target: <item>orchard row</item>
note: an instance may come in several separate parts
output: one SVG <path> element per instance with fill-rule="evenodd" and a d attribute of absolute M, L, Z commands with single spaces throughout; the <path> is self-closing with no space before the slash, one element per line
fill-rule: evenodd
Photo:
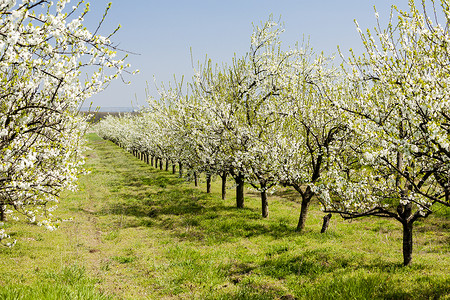
<path fill-rule="evenodd" d="M 364 32 L 357 26 L 366 53 L 361 57 L 353 53 L 337 68 L 334 59 L 314 54 L 309 45 L 282 48 L 280 36 L 284 29 L 271 19 L 254 28 L 249 51 L 242 57 L 234 57 L 230 65 L 215 65 L 209 60 L 197 67 L 196 74 L 187 86 L 176 82 L 168 88 L 160 87 L 160 99 L 148 99 L 149 107 L 136 116 L 108 117 L 97 124 L 97 131 L 103 137 L 153 159 L 171 161 L 192 178 L 203 172 L 208 180 L 218 174 L 224 183 L 230 176 L 236 183 L 236 207 L 244 207 L 244 182 L 248 183 L 261 193 L 262 217 L 268 217 L 268 194 L 278 186 L 291 186 L 300 194 L 302 202 L 297 231 L 303 230 L 312 197 L 318 198 L 325 212 L 338 213 L 346 219 L 372 215 L 394 219 L 402 223 L 404 264 L 409 265 L 412 257 L 412 231 L 414 222 L 429 215 L 437 204 L 449 206 L 450 184 L 450 65 L 450 40 L 448 29 L 429 19 L 410 2 L 408 11 L 392 10 L 394 17 L 386 27 Z M 450 12 L 448 1 L 442 0 L 443 24 L 449 24 Z"/>

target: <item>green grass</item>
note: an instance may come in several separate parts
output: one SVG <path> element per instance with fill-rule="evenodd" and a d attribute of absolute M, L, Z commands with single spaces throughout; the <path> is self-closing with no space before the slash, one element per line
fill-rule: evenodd
<path fill-rule="evenodd" d="M 200 188 L 169 173 L 152 168 L 113 144 L 90 134 L 87 166 L 91 172 L 80 180 L 80 191 L 62 196 L 58 215 L 65 219 L 72 218 L 53 233 L 33 225 L 12 222 L 7 230 L 19 241 L 15 248 L 0 248 L 0 299 L 446 299 L 450 299 L 450 209 L 442 207 L 435 214 L 417 224 L 414 230 L 414 249 L 412 266 L 401 267 L 401 227 L 396 221 L 374 218 L 345 221 L 334 215 L 327 233 L 319 234 L 323 215 L 316 203 L 312 205 L 305 232 L 301 234 L 294 232 L 300 208 L 296 191 L 282 189 L 269 198 L 270 218 L 261 219 L 259 196 L 253 192 L 246 192 L 246 209 L 236 209 L 232 183 L 229 183 L 227 201 L 220 200 L 220 181 L 213 182 L 212 194 L 206 194 L 205 178 L 200 179 Z"/>
<path fill-rule="evenodd" d="M 32 300 L 39 299 L 52 299 L 56 300 L 63 299 L 82 299 L 101 300 L 112 299 L 96 290 L 95 285 L 95 280 L 86 276 L 84 268 L 77 267 L 76 264 L 68 267 L 65 267 L 57 272 L 44 272 L 41 276 L 40 280 L 35 281 L 30 284 L 18 283 L 12 284 L 8 284 L 0 288 L 0 299 L 11 300 L 24 300 L 28 299 Z"/>

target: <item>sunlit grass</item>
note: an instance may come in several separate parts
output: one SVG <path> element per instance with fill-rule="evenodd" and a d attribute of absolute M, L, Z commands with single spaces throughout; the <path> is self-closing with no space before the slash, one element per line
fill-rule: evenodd
<path fill-rule="evenodd" d="M 232 183 L 230 181 L 227 199 L 221 201 L 219 181 L 213 183 L 212 194 L 206 194 L 205 178 L 200 178 L 200 187 L 195 186 L 170 173 L 152 168 L 116 146 L 93 135 L 89 135 L 88 167 L 92 172 L 81 179 L 79 192 L 64 194 L 58 213 L 64 218 L 74 218 L 52 233 L 32 225 L 12 224 L 8 229 L 19 242 L 13 249 L 0 248 L 0 299 L 14 299 L 24 294 L 23 299 L 101 299 L 105 298 L 146 299 L 373 299 L 429 299 L 450 297 L 450 232 L 450 216 L 448 208 L 441 208 L 438 213 L 419 223 L 415 228 L 413 261 L 410 267 L 401 267 L 401 229 L 398 223 L 386 219 L 369 218 L 347 222 L 334 215 L 327 233 L 319 234 L 323 215 L 316 203 L 312 206 L 305 232 L 301 234 L 294 232 L 300 209 L 295 191 L 281 189 L 269 198 L 269 219 L 261 219 L 259 198 L 256 193 L 247 192 L 245 209 L 236 209 Z"/>

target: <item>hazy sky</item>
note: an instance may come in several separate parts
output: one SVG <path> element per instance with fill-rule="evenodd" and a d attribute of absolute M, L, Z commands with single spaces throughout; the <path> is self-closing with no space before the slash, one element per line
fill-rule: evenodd
<path fill-rule="evenodd" d="M 348 48 L 361 49 L 361 42 L 355 28 L 354 19 L 356 19 L 362 28 L 373 28 L 375 24 L 374 5 L 376 6 L 382 22 L 386 23 L 389 17 L 390 7 L 393 2 L 402 7 L 406 7 L 408 0 L 284 0 L 273 1 L 257 0 L 229 0 L 225 1 L 207 0 L 186 1 L 164 0 L 91 0 L 91 13 L 86 19 L 87 27 L 92 30 L 97 27 L 95 22 L 100 18 L 108 2 L 112 2 L 112 7 L 105 23 L 103 33 L 106 34 L 119 24 L 123 26 L 113 40 L 122 48 L 140 55 L 129 55 L 128 63 L 132 64 L 132 69 L 140 69 L 140 74 L 126 77 L 132 84 L 126 85 L 119 80 L 115 81 L 103 92 L 91 98 L 94 106 L 108 107 L 145 105 L 147 81 L 149 89 L 148 94 L 157 98 L 157 93 L 154 82 L 154 76 L 157 83 L 172 81 L 174 75 L 179 79 L 183 74 L 188 81 L 193 75 L 190 50 L 192 48 L 194 62 L 203 61 L 206 55 L 216 63 L 230 62 L 234 54 L 241 56 L 249 49 L 253 23 L 257 24 L 268 19 L 271 13 L 277 19 L 280 15 L 286 30 L 281 37 L 284 45 L 288 46 L 309 37 L 311 46 L 318 52 L 323 51 L 327 54 L 336 53 L 338 44 L 344 53 L 348 53 Z"/>

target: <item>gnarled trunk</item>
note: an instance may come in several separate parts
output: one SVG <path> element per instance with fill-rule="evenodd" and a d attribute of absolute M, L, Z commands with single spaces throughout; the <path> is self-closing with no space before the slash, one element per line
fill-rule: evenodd
<path fill-rule="evenodd" d="M 267 194 L 265 188 L 262 192 L 261 190 L 261 198 L 262 212 L 262 216 L 263 218 L 267 218 L 269 214 L 268 205 Z"/>
<path fill-rule="evenodd" d="M 3 202 L 0 202 L 0 222 L 4 222 L 6 221 L 5 206 Z"/>
<path fill-rule="evenodd" d="M 292 186 L 301 194 L 302 199 L 301 206 L 301 210 L 298 223 L 296 230 L 297 232 L 301 232 L 304 229 L 307 217 L 309 207 L 311 200 L 314 195 L 309 186 L 308 186 L 304 192 L 303 193 L 300 186 L 294 186 L 296 185 Z"/>
<path fill-rule="evenodd" d="M 237 208 L 244 208 L 244 175 L 240 173 L 235 177 L 236 187 L 236 204 Z"/>
<path fill-rule="evenodd" d="M 323 222 L 322 226 L 321 233 L 325 233 L 328 228 L 332 214 L 330 213 L 326 215 L 323 218 Z"/>
<path fill-rule="evenodd" d="M 178 163 L 179 167 L 179 177 L 182 178 L 183 176 L 182 163 L 180 162 Z"/>
<path fill-rule="evenodd" d="M 210 173 L 206 173 L 206 191 L 207 193 L 211 193 L 211 175 Z"/>
<path fill-rule="evenodd" d="M 412 215 L 412 203 L 407 201 L 407 204 L 399 204 L 397 207 L 398 220 L 402 223 L 403 229 L 403 254 L 404 266 L 409 265 L 412 259 L 413 241 L 412 231 L 413 225 L 414 220 L 411 219 Z M 405 196 L 403 192 L 402 191 L 401 196 L 403 199 Z"/>
<path fill-rule="evenodd" d="M 412 259 L 413 243 L 413 223 L 411 222 L 402 222 L 403 228 L 403 261 L 404 266 L 405 266 L 409 265 Z"/>
<path fill-rule="evenodd" d="M 301 210 L 298 223 L 296 230 L 297 232 L 301 232 L 304 229 L 307 217 L 308 209 L 309 209 L 310 201 L 312 197 L 308 198 L 303 197 L 302 200 L 301 206 Z"/>
<path fill-rule="evenodd" d="M 176 174 L 176 165 L 173 161 L 172 168 L 172 174 Z"/>
<path fill-rule="evenodd" d="M 222 185 L 221 189 L 222 195 L 222 200 L 225 200 L 226 194 L 226 184 L 227 176 L 227 172 L 224 171 L 221 176 Z"/>

